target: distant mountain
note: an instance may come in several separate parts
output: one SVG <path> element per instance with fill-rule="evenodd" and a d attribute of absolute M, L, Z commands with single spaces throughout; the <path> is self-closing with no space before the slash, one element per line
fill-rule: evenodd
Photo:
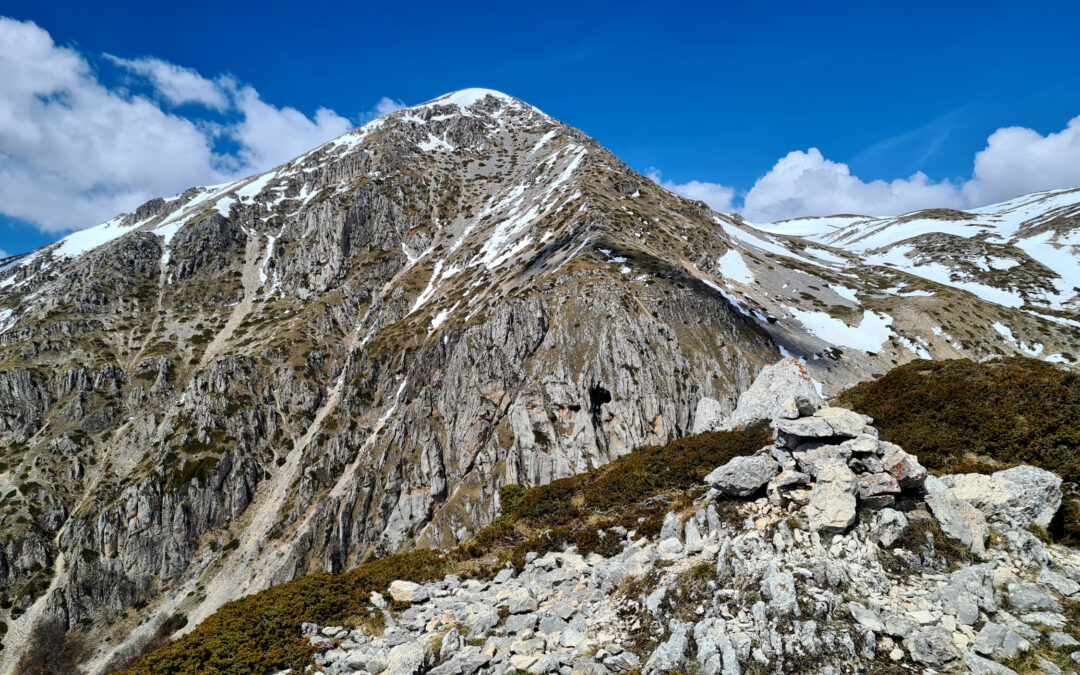
<path fill-rule="evenodd" d="M 1080 188 L 1035 193 L 967 212 L 948 209 L 930 209 L 888 218 L 841 216 L 797 219 L 756 226 L 767 232 L 792 236 L 830 245 L 858 255 L 868 264 L 904 271 L 937 283 L 970 292 L 983 300 L 1006 307 L 1021 308 L 1029 315 L 1076 327 L 1080 303 Z M 1029 355 L 1044 356 L 1039 348 L 1028 348 Z M 998 330 L 1008 340 L 1008 331 Z"/>
<path fill-rule="evenodd" d="M 0 477 L 0 590 L 8 627 L 2 669 L 10 673 L 35 626 L 58 625 L 90 643 L 90 672 L 176 629 L 189 630 L 225 602 L 310 571 L 346 569 L 371 556 L 418 545 L 440 547 L 463 540 L 493 519 L 503 484 L 537 485 L 596 467 L 639 447 L 722 426 L 759 369 L 788 353 L 800 359 L 826 394 L 913 359 L 1034 353 L 1053 361 L 1073 361 L 1080 334 L 1067 268 L 1047 264 L 1055 242 L 1067 241 L 1075 215 L 1057 217 L 1067 191 L 1026 212 L 1051 224 L 1023 239 L 1044 249 L 940 232 L 884 252 L 887 241 L 862 248 L 829 236 L 859 219 L 820 219 L 757 228 L 672 194 L 631 170 L 591 138 L 514 98 L 488 90 L 464 90 L 380 118 L 266 173 L 161 199 L 27 255 L 4 260 L 0 275 L 0 441 L 6 447 Z M 943 256 L 963 275 L 969 268 L 955 250 L 994 251 L 981 283 L 932 278 L 930 258 Z M 784 232 L 815 227 L 806 238 Z"/>

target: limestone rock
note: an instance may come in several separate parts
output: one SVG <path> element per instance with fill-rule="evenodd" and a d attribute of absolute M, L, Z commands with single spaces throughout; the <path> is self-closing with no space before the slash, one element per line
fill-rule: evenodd
<path fill-rule="evenodd" d="M 900 491 L 899 483 L 892 475 L 885 473 L 859 475 L 857 487 L 860 504 L 874 508 L 881 508 L 891 505 Z"/>
<path fill-rule="evenodd" d="M 1039 585 L 1056 593 L 1067 598 L 1077 595 L 1080 591 L 1080 583 L 1073 580 L 1048 568 L 1044 568 L 1039 572 L 1038 581 Z"/>
<path fill-rule="evenodd" d="M 785 411 L 784 404 L 790 398 L 795 406 L 795 412 L 801 415 L 809 414 L 825 405 L 804 366 L 795 359 L 788 357 L 761 370 L 750 387 L 740 395 L 737 406 L 725 425 L 725 429 L 752 424 L 760 420 L 773 421 Z"/>
<path fill-rule="evenodd" d="M 699 400 L 695 409 L 692 433 L 697 434 L 724 429 L 727 412 L 718 400 L 708 397 L 704 397 Z"/>
<path fill-rule="evenodd" d="M 779 506 L 792 499 L 793 490 L 798 489 L 811 483 L 812 479 L 809 475 L 795 470 L 784 470 L 771 479 L 767 486 L 767 493 L 770 503 Z"/>
<path fill-rule="evenodd" d="M 412 582 L 400 580 L 396 580 L 390 584 L 388 591 L 390 595 L 396 602 L 407 603 L 418 603 L 423 602 L 429 598 L 429 592 L 425 587 L 419 584 Z"/>
<path fill-rule="evenodd" d="M 789 436 L 796 436 L 803 439 L 855 438 L 865 430 L 867 424 L 863 416 L 849 409 L 827 407 L 817 411 L 811 416 L 793 420 L 779 419 L 775 421 L 774 425 L 778 431 Z"/>
<path fill-rule="evenodd" d="M 977 474 L 960 474 L 943 477 L 944 482 L 950 486 L 956 496 L 966 500 L 981 510 L 991 522 L 1004 522 L 1015 528 L 1021 528 L 1033 524 L 1044 528 L 1048 527 L 1061 502 L 1061 478 L 1047 471 L 1030 466 L 1023 465 L 989 475 Z"/>
<path fill-rule="evenodd" d="M 856 622 L 877 633 L 882 633 L 885 629 L 885 625 L 876 611 L 871 610 L 856 602 L 848 602 L 847 606 Z"/>
<path fill-rule="evenodd" d="M 921 487 L 929 472 L 918 461 L 915 457 L 893 444 L 881 441 L 881 452 L 883 469 L 896 479 L 899 485 L 905 489 Z"/>
<path fill-rule="evenodd" d="M 908 519 L 903 513 L 890 508 L 884 508 L 878 512 L 872 522 L 871 529 L 881 546 L 890 547 L 901 535 L 908 525 Z"/>
<path fill-rule="evenodd" d="M 928 666 L 937 668 L 956 660 L 959 656 L 950 631 L 941 626 L 926 626 L 915 630 L 903 641 L 913 661 Z"/>
<path fill-rule="evenodd" d="M 769 606 L 775 615 L 790 615 L 799 616 L 801 612 L 797 600 L 797 594 L 794 576 L 790 572 L 778 571 L 775 567 L 770 569 L 762 582 L 762 590 L 765 596 L 769 598 Z"/>
<path fill-rule="evenodd" d="M 820 462 L 816 481 L 811 491 L 809 503 L 806 508 L 810 529 L 816 531 L 831 532 L 843 532 L 854 523 L 856 515 L 856 499 L 857 483 L 855 475 L 841 459 L 831 459 Z"/>
<path fill-rule="evenodd" d="M 930 476 L 925 479 L 926 501 L 945 535 L 959 542 L 978 555 L 984 555 L 986 551 L 985 546 L 989 533 L 983 514 L 969 503 L 956 497 L 942 480 L 936 477 Z"/>
<path fill-rule="evenodd" d="M 735 457 L 723 466 L 716 469 L 705 477 L 705 482 L 729 497 L 737 497 L 744 498 L 753 495 L 763 488 L 780 470 L 780 466 L 770 455 L 764 453 L 746 457 Z"/>
<path fill-rule="evenodd" d="M 969 652 L 965 654 L 963 658 L 964 664 L 970 671 L 974 675 L 1017 675 L 1016 671 L 990 660 Z"/>
<path fill-rule="evenodd" d="M 1028 612 L 1036 610 L 1050 610 L 1056 612 L 1063 612 L 1063 607 L 1052 597 L 1032 587 L 1022 583 L 1013 583 L 1008 585 L 1008 591 L 1009 601 L 1015 609 L 1021 612 Z"/>
<path fill-rule="evenodd" d="M 671 633 L 669 638 L 659 646 L 655 650 L 642 671 L 648 675 L 659 675 L 679 670 L 686 661 L 686 655 L 689 648 L 688 629 L 686 625 L 678 621 L 673 621 L 670 629 Z"/>

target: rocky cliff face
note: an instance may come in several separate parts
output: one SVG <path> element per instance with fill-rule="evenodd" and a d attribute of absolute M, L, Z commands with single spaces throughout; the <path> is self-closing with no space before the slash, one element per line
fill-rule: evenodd
<path fill-rule="evenodd" d="M 414 545 L 439 546 L 459 541 L 493 518 L 500 485 L 541 483 L 610 461 L 631 449 L 723 423 L 760 368 L 786 352 L 800 358 L 826 392 L 916 356 L 981 355 L 1020 348 L 992 330 L 955 328 L 966 316 L 999 315 L 1026 344 L 1037 338 L 1047 354 L 1062 354 L 1078 332 L 1068 321 L 1053 323 L 945 286 L 917 294 L 927 282 L 902 270 L 862 265 L 852 254 L 752 230 L 740 222 L 666 192 L 632 171 L 590 138 L 518 100 L 487 90 L 466 90 L 386 116 L 260 176 L 160 199 L 28 255 L 0 261 L 0 529 L 0 589 L 8 626 L 2 667 L 10 671 L 30 631 L 44 620 L 87 632 L 97 648 L 86 668 L 92 671 L 172 626 L 166 619 L 183 613 L 193 626 L 227 600 L 313 570 L 342 570 L 371 555 Z"/>

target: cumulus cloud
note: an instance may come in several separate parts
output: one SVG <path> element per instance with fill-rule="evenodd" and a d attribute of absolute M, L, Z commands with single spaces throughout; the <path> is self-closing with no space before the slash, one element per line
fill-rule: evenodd
<path fill-rule="evenodd" d="M 318 109 L 313 120 L 309 119 L 300 111 L 290 107 L 278 108 L 261 100 L 257 92 L 252 87 L 243 87 L 237 95 L 237 106 L 244 118 L 230 133 L 241 145 L 239 156 L 245 166 L 256 171 L 266 170 L 303 153 L 349 130 L 352 126 L 351 122 L 333 111 L 325 108 Z"/>
<path fill-rule="evenodd" d="M 964 195 L 969 204 L 976 205 L 1005 200 L 1018 195 L 1042 190 L 1080 186 L 1080 115 L 1070 120 L 1064 130 L 1043 136 L 1034 130 L 1022 127 L 1010 127 L 998 129 L 988 139 L 987 147 L 975 155 L 973 179 L 963 186 Z"/>
<path fill-rule="evenodd" d="M 34 24 L 0 16 L 0 154 L 0 214 L 31 223 L 45 232 L 58 233 L 100 223 L 153 197 L 170 195 L 192 186 L 218 183 L 268 169 L 349 130 L 353 123 L 331 110 L 321 107 L 311 118 L 295 108 L 276 106 L 262 100 L 258 92 L 227 75 L 208 79 L 194 70 L 149 57 L 132 59 L 104 56 L 128 75 L 127 84 L 145 84 L 145 96 L 101 81 L 85 54 L 54 43 L 48 32 Z M 377 116 L 401 106 L 400 102 L 383 97 L 372 110 Z"/>
<path fill-rule="evenodd" d="M 779 160 L 770 171 L 757 180 L 745 197 L 741 211 L 751 221 L 766 222 L 800 216 L 830 215 L 839 213 L 885 215 L 898 214 L 930 206 L 959 208 L 964 205 L 958 187 L 947 181 L 934 183 L 921 171 L 906 179 L 899 179 L 888 182 L 881 180 L 866 182 L 852 175 L 848 165 L 827 160 L 816 147 L 804 152 L 795 150 Z"/>
<path fill-rule="evenodd" d="M 167 113 L 145 98 L 124 96 L 99 84 L 85 59 L 73 50 L 55 45 L 49 34 L 32 23 L 0 18 L 0 117 L 0 209 L 9 216 L 37 223 L 44 231 L 57 231 L 94 224 L 157 194 L 163 194 L 218 178 L 210 140 L 191 121 Z"/>
<path fill-rule="evenodd" d="M 402 101 L 392 99 L 384 96 L 379 100 L 371 111 L 361 116 L 364 121 L 369 121 L 400 109 L 406 107 Z"/>
<path fill-rule="evenodd" d="M 890 181 L 879 180 L 865 181 L 852 174 L 848 165 L 827 159 L 817 148 L 793 151 L 783 157 L 738 200 L 733 188 L 714 183 L 692 181 L 682 184 L 662 180 L 658 170 L 650 167 L 647 176 L 674 193 L 705 201 L 719 211 L 737 210 L 753 222 L 769 222 L 791 218 L 840 214 L 887 216 L 928 208 L 970 209 L 1036 191 L 1080 186 L 1080 120 L 1079 116 L 1069 121 L 1065 129 L 1044 136 L 1031 129 L 1020 127 L 1000 128 L 988 138 L 986 147 L 975 155 L 971 178 L 958 181 L 944 180 L 935 182 L 922 172 Z"/>
<path fill-rule="evenodd" d="M 111 55 L 104 55 L 113 63 L 135 74 L 146 78 L 166 101 L 173 105 L 189 103 L 199 104 L 211 109 L 223 112 L 230 107 L 229 90 L 234 86 L 231 78 L 222 76 L 214 80 L 207 79 L 194 70 L 151 57 L 144 57 L 136 59 L 124 59 Z"/>
<path fill-rule="evenodd" d="M 670 191 L 690 199 L 703 201 L 716 211 L 731 211 L 736 193 L 735 189 L 715 183 L 692 180 L 686 183 L 678 184 L 670 180 L 663 180 L 659 170 L 652 167 L 645 173 L 648 178 Z"/>

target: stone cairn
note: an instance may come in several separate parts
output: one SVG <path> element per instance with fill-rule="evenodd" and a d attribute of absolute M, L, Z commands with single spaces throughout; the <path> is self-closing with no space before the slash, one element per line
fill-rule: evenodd
<path fill-rule="evenodd" d="M 879 509 L 893 505 L 903 491 L 917 492 L 922 489 L 928 473 L 915 457 L 896 445 L 879 439 L 871 418 L 843 408 L 827 407 L 805 395 L 784 400 L 774 422 L 776 442 L 751 456 L 735 458 L 706 476 L 706 483 L 728 498 L 750 498 L 764 489 L 770 503 L 776 506 L 795 506 L 803 508 L 810 530 L 826 533 L 842 533 L 854 524 L 858 508 Z"/>

